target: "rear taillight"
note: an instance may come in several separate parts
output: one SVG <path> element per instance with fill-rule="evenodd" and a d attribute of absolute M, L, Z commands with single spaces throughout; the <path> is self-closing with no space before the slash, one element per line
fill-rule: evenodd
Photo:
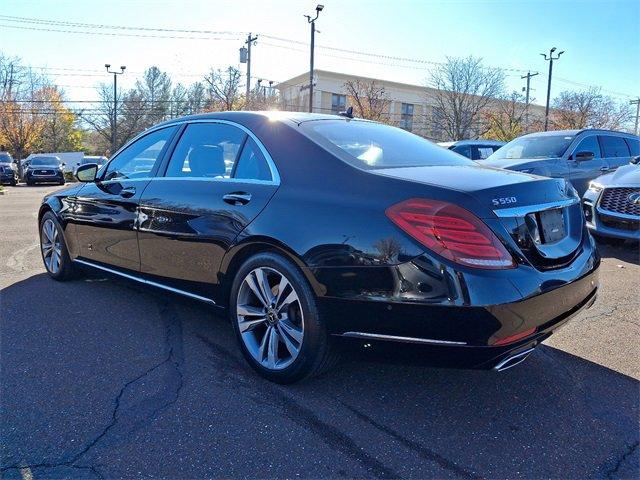
<path fill-rule="evenodd" d="M 412 199 L 390 206 L 385 212 L 388 218 L 413 238 L 432 251 L 441 256 L 464 266 L 487 269 L 506 269 L 516 267 L 513 259 L 504 246 L 490 229 L 479 219 L 467 210 L 450 203 L 439 201 L 423 199 Z"/>

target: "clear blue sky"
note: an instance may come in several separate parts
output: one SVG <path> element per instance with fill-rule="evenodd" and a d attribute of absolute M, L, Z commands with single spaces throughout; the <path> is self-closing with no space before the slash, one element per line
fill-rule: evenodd
<path fill-rule="evenodd" d="M 480 56 L 487 65 L 542 72 L 531 82 L 536 103 L 543 103 L 545 99 L 547 64 L 539 54 L 554 46 L 566 52 L 554 67 L 553 94 L 569 89 L 585 89 L 579 84 L 600 86 L 619 100 L 629 100 L 625 95 L 640 96 L 640 0 L 616 1 L 529 1 L 323 0 L 319 2 L 304 0 L 235 1 L 225 0 L 128 0 L 93 1 L 89 0 L 1 0 L 0 15 L 61 21 L 139 27 L 225 31 L 233 33 L 217 35 L 222 40 L 205 40 L 106 36 L 32 30 L 36 28 L 114 33 L 114 30 L 18 22 L 0 18 L 0 50 L 5 54 L 18 56 L 33 66 L 73 70 L 47 70 L 73 100 L 95 99 L 92 87 L 107 78 L 100 76 L 104 63 L 128 66 L 127 74 L 122 78 L 123 86 L 130 86 L 139 72 L 154 64 L 187 85 L 212 68 L 238 65 L 238 49 L 242 44 L 241 35 L 249 31 L 304 42 L 309 40 L 309 27 L 302 14 L 312 13 L 317 2 L 326 5 L 317 23 L 317 44 L 369 53 L 439 62 L 446 56 Z M 317 48 L 315 67 L 422 85 L 429 74 L 430 65 L 339 52 Z M 252 75 L 281 82 L 308 70 L 308 46 L 262 37 L 254 50 Z M 509 89 L 520 89 L 524 84 L 519 72 L 507 70 Z M 121 30 L 129 34 L 185 36 L 189 35 L 145 31 Z"/>

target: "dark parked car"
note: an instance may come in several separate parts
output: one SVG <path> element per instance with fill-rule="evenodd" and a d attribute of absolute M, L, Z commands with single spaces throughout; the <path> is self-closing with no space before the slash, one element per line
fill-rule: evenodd
<path fill-rule="evenodd" d="M 459 140 L 461 141 L 449 142 L 442 142 L 437 144 L 445 148 L 446 148 L 473 160 L 482 160 L 487 158 L 504 145 L 505 145 L 505 142 L 490 140 Z"/>
<path fill-rule="evenodd" d="M 6 163 L 0 163 L 0 184 L 9 184 L 14 186 L 17 185 L 18 178 L 17 174 L 11 165 Z"/>
<path fill-rule="evenodd" d="M 510 142 L 481 163 L 485 165 L 569 180 L 581 196 L 587 189 L 590 181 L 605 173 L 613 171 L 619 167 L 628 164 L 631 159 L 640 154 L 640 137 L 617 131 L 585 129 L 586 130 L 572 130 L 541 132 L 522 136 Z"/>
<path fill-rule="evenodd" d="M 606 243 L 621 243 L 627 240 L 640 241 L 640 163 L 640 157 L 636 157 L 633 163 L 619 168 L 614 172 L 599 177 L 590 183 L 589 188 L 583 198 L 583 208 L 589 230 L 600 239 Z"/>
<path fill-rule="evenodd" d="M 27 185 L 33 185 L 39 183 L 57 183 L 63 185 L 65 184 L 64 171 L 64 163 L 62 163 L 58 157 L 50 156 L 38 156 L 32 158 L 29 162 L 24 175 L 24 179 Z"/>
<path fill-rule="evenodd" d="M 166 122 L 149 129 L 126 145 L 98 172 L 95 165 L 82 165 L 76 174 L 83 183 L 47 195 L 39 211 L 42 256 L 47 270 L 54 279 L 68 279 L 82 265 L 194 298 L 228 311 L 244 357 L 257 372 L 274 381 L 288 383 L 320 373 L 335 361 L 335 339 L 376 346 L 397 343 L 399 349 L 432 348 L 448 363 L 473 367 L 504 369 L 521 362 L 535 347 L 580 310 L 593 304 L 597 291 L 599 258 L 593 240 L 586 229 L 577 193 L 566 181 L 486 168 L 401 129 L 368 121 L 318 114 L 230 112 L 193 116 Z"/>

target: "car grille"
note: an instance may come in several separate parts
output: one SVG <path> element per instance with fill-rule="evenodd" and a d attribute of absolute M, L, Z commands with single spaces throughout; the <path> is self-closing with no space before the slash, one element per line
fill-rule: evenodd
<path fill-rule="evenodd" d="M 600 208 L 607 211 L 631 215 L 635 215 L 640 216 L 640 204 L 631 202 L 628 197 L 633 193 L 637 193 L 640 192 L 640 188 L 628 187 L 617 187 L 615 188 L 607 188 L 603 191 L 600 203 Z"/>
<path fill-rule="evenodd" d="M 53 170 L 34 170 L 34 175 L 55 175 L 55 171 Z"/>

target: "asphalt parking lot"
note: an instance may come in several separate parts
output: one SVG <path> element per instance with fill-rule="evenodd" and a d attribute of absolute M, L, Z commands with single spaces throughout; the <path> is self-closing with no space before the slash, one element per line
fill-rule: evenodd
<path fill-rule="evenodd" d="M 440 369 L 387 362 L 358 353 L 343 362 L 335 371 L 309 382 L 288 387 L 273 385 L 256 376 L 243 362 L 228 323 L 201 304 L 96 274 L 68 283 L 53 282 L 45 274 L 38 247 L 36 217 L 41 196 L 59 187 L 7 187 L 8 194 L 0 197 L 0 377 L 2 478 L 285 478 L 639 478 L 640 335 L 639 251 L 631 247 L 602 247 L 601 291 L 597 303 L 553 336 L 522 365 L 502 373 Z"/>

